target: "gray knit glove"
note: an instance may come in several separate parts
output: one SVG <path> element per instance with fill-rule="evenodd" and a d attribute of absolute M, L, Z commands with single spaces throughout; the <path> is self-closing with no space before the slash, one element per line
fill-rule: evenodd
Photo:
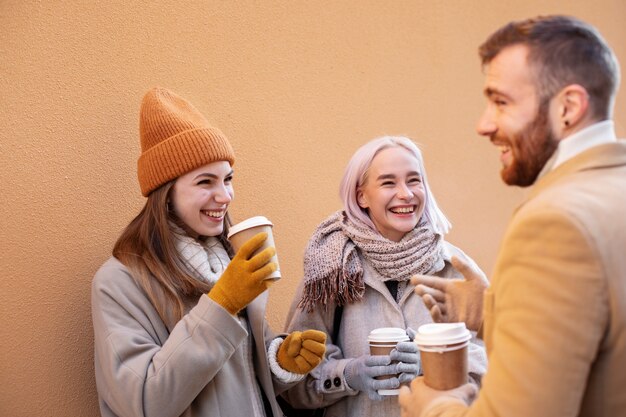
<path fill-rule="evenodd" d="M 420 374 L 420 370 L 421 364 L 419 351 L 417 346 L 414 342 L 408 341 L 406 342 L 399 342 L 396 347 L 391 351 L 390 355 L 391 361 L 400 361 L 397 365 L 397 371 L 399 374 L 399 382 L 402 383 L 410 382 Z"/>
<path fill-rule="evenodd" d="M 398 373 L 397 368 L 398 364 L 391 364 L 391 359 L 389 355 L 365 355 L 352 359 L 346 366 L 344 370 L 345 379 L 348 385 L 353 389 L 366 393 L 371 400 L 380 400 L 384 398 L 377 391 L 381 389 L 397 389 L 400 385 L 399 379 L 395 376 L 391 378 L 378 380 L 374 377 L 386 375 L 394 375 Z"/>

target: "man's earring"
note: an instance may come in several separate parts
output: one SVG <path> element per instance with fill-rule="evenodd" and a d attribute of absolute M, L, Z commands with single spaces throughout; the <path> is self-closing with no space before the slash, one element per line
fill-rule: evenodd
<path fill-rule="evenodd" d="M 564 122 L 564 126 L 567 127 L 569 127 L 570 124 L 568 120 L 565 120 Z"/>

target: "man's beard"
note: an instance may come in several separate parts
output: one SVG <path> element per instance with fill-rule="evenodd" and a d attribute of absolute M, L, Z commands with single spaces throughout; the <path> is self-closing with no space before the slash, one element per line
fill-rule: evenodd
<path fill-rule="evenodd" d="M 512 161 L 510 165 L 501 169 L 501 177 L 506 184 L 526 187 L 533 184 L 546 163 L 554 153 L 557 147 L 559 142 L 556 138 L 550 126 L 548 118 L 548 113 L 549 101 L 545 100 L 540 104 L 537 115 L 520 133 L 504 138 L 511 148 Z"/>

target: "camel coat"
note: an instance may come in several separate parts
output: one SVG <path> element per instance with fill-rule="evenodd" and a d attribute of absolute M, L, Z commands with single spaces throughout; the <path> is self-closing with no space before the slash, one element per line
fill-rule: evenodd
<path fill-rule="evenodd" d="M 626 140 L 590 148 L 548 173 L 537 182 L 528 199 L 516 212 L 506 233 L 484 304 L 484 335 L 490 365 L 478 397 L 470 408 L 444 403 L 428 412 L 427 416 L 586 417 L 626 417 Z"/>

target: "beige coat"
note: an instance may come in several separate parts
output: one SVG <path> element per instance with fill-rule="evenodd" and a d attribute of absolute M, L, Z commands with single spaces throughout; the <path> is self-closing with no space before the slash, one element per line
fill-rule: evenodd
<path fill-rule="evenodd" d="M 458 406 L 436 408 L 427 416 L 586 417 L 609 417 L 626 416 L 626 142 L 596 146 L 568 161 L 540 179 L 528 199 L 516 212 L 506 233 L 484 305 L 484 333 L 489 361 L 489 369 L 478 398 L 470 408 Z"/>
<path fill-rule="evenodd" d="M 338 340 L 331 340 L 330 336 L 336 331 L 333 329 L 335 304 L 329 305 L 327 309 L 321 306 L 309 314 L 296 306 L 302 295 L 302 283 L 296 294 L 287 321 L 287 331 L 301 330 L 311 328 L 326 332 L 329 336 L 325 360 L 303 381 L 283 395 L 295 408 L 310 408 L 327 407 L 325 417 L 400 417 L 400 409 L 397 396 L 389 396 L 380 401 L 372 401 L 363 393 L 352 389 L 345 383 L 344 368 L 349 360 L 370 353 L 367 338 L 371 330 L 381 327 L 396 327 L 417 329 L 420 325 L 433 322 L 431 317 L 421 298 L 414 291 L 415 285 L 408 284 L 404 290 L 399 302 L 395 301 L 383 281 L 369 263 L 363 261 L 364 272 L 365 294 L 360 302 L 352 303 L 343 307 L 340 325 L 337 331 Z M 469 372 L 474 381 L 478 382 L 486 369 L 486 355 L 481 342 L 474 340 L 469 349 L 470 353 Z M 446 259 L 444 268 L 433 275 L 460 279 L 461 275 L 449 262 L 450 255 L 468 257 L 458 249 L 445 241 Z"/>

